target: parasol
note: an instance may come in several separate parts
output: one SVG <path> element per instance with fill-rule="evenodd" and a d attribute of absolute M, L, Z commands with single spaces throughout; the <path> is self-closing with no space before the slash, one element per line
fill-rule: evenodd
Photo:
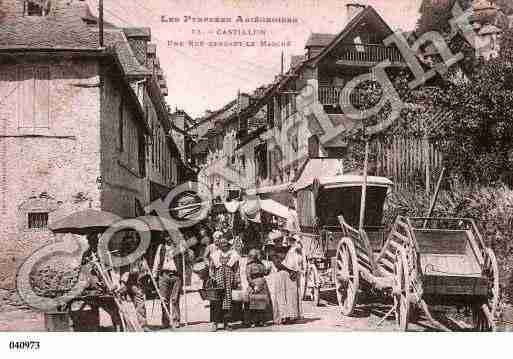
<path fill-rule="evenodd" d="M 70 233 L 80 235 L 85 235 L 96 232 L 102 232 L 104 231 L 115 223 L 122 220 L 122 218 L 110 212 L 102 211 L 91 209 L 76 212 L 62 219 L 52 223 L 50 223 L 49 228 L 53 233 Z"/>
<path fill-rule="evenodd" d="M 179 231 L 179 228 L 175 222 L 164 217 L 156 216 L 152 216 L 148 215 L 148 216 L 137 217 L 137 220 L 140 220 L 147 224 L 150 230 L 156 232 Z M 168 233 L 171 234 L 173 233 Z"/>

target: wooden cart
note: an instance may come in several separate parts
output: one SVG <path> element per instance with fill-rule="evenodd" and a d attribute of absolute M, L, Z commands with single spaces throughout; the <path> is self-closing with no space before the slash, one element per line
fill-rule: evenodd
<path fill-rule="evenodd" d="M 392 295 L 394 302 L 393 310 L 401 330 L 407 330 L 411 317 L 412 309 L 420 309 L 431 323 L 442 330 L 450 330 L 447 326 L 435 319 L 431 313 L 430 306 L 440 306 L 459 308 L 469 308 L 473 314 L 473 329 L 478 330 L 494 330 L 499 300 L 499 282 L 497 261 L 492 250 L 486 247 L 474 221 L 466 218 L 410 218 L 398 217 L 381 250 L 376 255 L 372 251 L 367 233 L 355 230 L 340 217 L 341 224 L 346 236 L 340 241 L 337 253 L 337 293 L 343 314 L 352 315 L 360 292 L 371 287 L 386 291 Z"/>
<path fill-rule="evenodd" d="M 428 318 L 432 319 L 429 307 L 438 305 L 468 308 L 472 313 L 474 330 L 483 331 L 495 331 L 498 312 L 500 293 L 498 264 L 493 250 L 486 246 L 474 220 L 467 218 L 408 218 L 398 217 L 394 225 L 395 229 L 389 237 L 389 241 L 402 240 L 408 264 L 404 279 L 408 302 L 404 302 L 404 321 L 401 325 L 406 329 L 410 318 L 408 314 L 412 306 L 420 306 Z M 438 323 L 442 329 L 447 329 L 444 325 Z"/>
<path fill-rule="evenodd" d="M 339 251 L 339 242 L 343 237 L 347 237 L 345 228 L 340 228 L 338 216 L 342 215 L 347 221 L 349 229 L 358 224 L 359 218 L 360 202 L 364 177 L 359 175 L 343 175 L 339 165 L 340 161 L 336 159 L 310 159 L 301 173 L 298 180 L 294 185 L 294 193 L 296 197 L 298 218 L 301 231 L 299 234 L 306 260 L 306 269 L 304 277 L 304 294 L 309 297 L 318 305 L 321 291 L 333 290 L 340 286 L 340 281 L 336 281 L 336 274 L 341 271 L 337 266 L 337 251 Z M 380 250 L 384 241 L 384 233 L 382 223 L 383 204 L 387 193 L 392 185 L 391 181 L 382 177 L 368 177 L 366 183 L 367 187 L 365 227 L 368 231 L 370 253 Z"/>
<path fill-rule="evenodd" d="M 384 297 L 389 297 L 393 299 L 393 307 L 384 319 L 394 312 L 398 323 L 402 323 L 401 317 L 403 312 L 402 306 L 404 305 L 402 298 L 406 296 L 406 286 L 404 278 L 408 264 L 405 249 L 400 244 L 390 241 L 383 245 L 384 227 L 376 227 L 364 226 L 363 230 L 358 230 L 352 225 L 347 222 L 344 216 L 339 216 L 339 221 L 344 235 L 338 244 L 334 265 L 335 278 L 337 299 L 342 313 L 346 316 L 350 316 L 354 313 L 355 307 L 362 292 L 379 292 Z"/>

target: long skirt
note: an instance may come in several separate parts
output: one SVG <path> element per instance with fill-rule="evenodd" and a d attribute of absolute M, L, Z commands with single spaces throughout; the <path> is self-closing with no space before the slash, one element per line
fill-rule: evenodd
<path fill-rule="evenodd" d="M 299 292 L 297 282 L 292 280 L 288 272 L 284 271 L 277 271 L 279 272 L 271 273 L 267 278 L 267 282 L 268 286 L 273 309 L 273 319 L 275 323 L 279 324 L 281 320 L 288 319 L 292 320 L 300 318 L 300 309 Z"/>
<path fill-rule="evenodd" d="M 215 274 L 214 279 L 215 287 L 223 289 L 223 294 L 220 301 L 212 301 L 210 305 L 210 321 L 218 323 L 225 322 L 230 322 L 238 319 L 241 315 L 241 303 L 232 303 L 232 289 L 234 285 L 236 273 L 231 267 L 224 265 L 215 270 Z"/>

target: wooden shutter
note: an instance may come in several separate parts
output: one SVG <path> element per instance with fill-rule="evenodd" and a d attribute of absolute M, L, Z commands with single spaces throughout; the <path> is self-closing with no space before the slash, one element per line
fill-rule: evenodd
<path fill-rule="evenodd" d="M 34 128 L 49 128 L 50 100 L 50 67 L 38 67 L 35 72 L 35 96 L 34 100 L 35 104 L 34 113 L 34 121 L 35 119 Z"/>
<path fill-rule="evenodd" d="M 25 67 L 21 66 L 18 70 L 18 80 L 19 84 L 18 95 L 18 126 L 21 128 L 34 128 L 34 100 L 35 94 L 34 71 L 34 67 Z"/>

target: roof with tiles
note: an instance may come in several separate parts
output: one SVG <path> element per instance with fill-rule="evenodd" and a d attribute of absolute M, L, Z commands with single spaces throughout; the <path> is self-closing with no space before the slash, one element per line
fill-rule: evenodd
<path fill-rule="evenodd" d="M 66 12 L 63 8 L 58 8 L 51 14 L 47 16 L 27 16 L 8 19 L 0 24 L 0 48 L 19 49 L 23 48 L 42 49 L 61 49 L 84 50 L 93 50 L 98 48 L 98 35 L 90 31 L 85 20 L 92 17 L 88 7 L 85 3 L 80 2 L 70 4 Z"/>
<path fill-rule="evenodd" d="M 324 47 L 328 45 L 336 36 L 335 34 L 319 33 L 312 33 L 308 39 L 305 48 L 314 47 Z"/>
<path fill-rule="evenodd" d="M 120 35 L 122 36 L 122 34 L 117 34 L 112 33 L 107 36 L 105 36 L 105 44 L 108 46 L 113 48 L 116 55 L 123 69 L 124 73 L 128 76 L 148 76 L 152 74 L 150 70 L 140 64 L 132 50 L 129 44 L 125 41 L 115 39 Z M 108 35 L 108 33 L 104 34 Z"/>
<path fill-rule="evenodd" d="M 99 50 L 99 42 L 98 19 L 93 16 L 86 2 L 73 2 L 69 4 L 60 2 L 49 16 L 28 16 L 20 17 L 0 23 L 0 49 L 9 49 L 56 50 L 60 49 L 80 51 L 85 50 Z M 105 46 L 110 48 L 114 51 L 125 74 L 129 76 L 150 75 L 150 71 L 138 62 L 128 42 L 123 29 L 117 28 L 113 25 L 106 23 L 104 37 Z M 137 29 L 131 28 L 129 32 L 136 33 Z M 146 33 L 146 30 L 142 29 L 138 33 Z"/>
<path fill-rule="evenodd" d="M 151 29 L 147 27 L 132 27 L 128 28 L 123 28 L 123 30 L 125 34 L 128 38 L 147 38 L 149 41 L 151 38 Z"/>

